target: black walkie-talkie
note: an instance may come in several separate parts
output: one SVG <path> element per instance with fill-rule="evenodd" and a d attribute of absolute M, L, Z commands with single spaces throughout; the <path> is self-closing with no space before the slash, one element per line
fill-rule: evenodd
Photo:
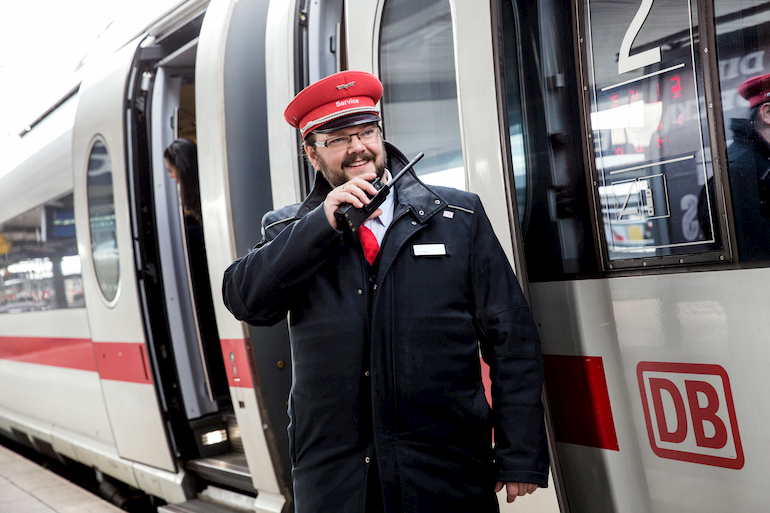
<path fill-rule="evenodd" d="M 360 227 L 385 200 L 395 182 L 399 179 L 417 163 L 425 154 L 421 152 L 411 161 L 394 177 L 386 184 L 382 183 L 379 177 L 374 180 L 372 184 L 378 192 L 373 196 L 366 195 L 371 199 L 370 204 L 366 205 L 361 208 L 356 208 L 352 205 L 348 203 L 343 204 L 334 212 L 338 227 L 343 231 L 351 233 L 355 233 Z"/>

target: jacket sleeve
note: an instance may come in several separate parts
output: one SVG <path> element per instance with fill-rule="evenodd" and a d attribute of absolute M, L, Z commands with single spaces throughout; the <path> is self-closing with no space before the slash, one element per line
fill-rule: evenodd
<path fill-rule="evenodd" d="M 475 319 L 483 358 L 490 367 L 492 386 L 492 411 L 495 433 L 495 459 L 499 481 L 534 483 L 542 487 L 548 484 L 548 452 L 541 396 L 543 381 L 543 361 L 537 328 L 516 277 L 484 211 L 480 201 L 476 196 L 474 233 L 472 237 L 472 284 L 474 297 Z"/>
<path fill-rule="evenodd" d="M 272 238 L 266 222 L 267 216 L 263 220 L 264 239 L 245 256 L 235 261 L 224 273 L 223 286 L 224 303 L 236 318 L 254 325 L 272 325 L 285 318 L 290 307 L 291 296 L 334 252 L 343 242 L 342 232 L 335 229 L 328 223 L 322 204 L 302 218 L 292 222 Z"/>

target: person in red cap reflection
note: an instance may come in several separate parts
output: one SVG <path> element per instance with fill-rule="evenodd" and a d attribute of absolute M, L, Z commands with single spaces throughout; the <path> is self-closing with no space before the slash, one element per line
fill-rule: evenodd
<path fill-rule="evenodd" d="M 509 502 L 548 484 L 548 457 L 541 399 L 543 372 L 539 337 L 527 303 L 477 195 L 423 184 L 412 170 L 398 180 L 385 201 L 355 234 L 340 229 L 333 213 L 346 202 L 360 209 L 377 192 L 370 182 L 379 176 L 387 184 L 408 162 L 398 148 L 383 140 L 377 104 L 384 90 L 375 75 L 346 70 L 316 82 L 299 93 L 285 110 L 285 119 L 300 131 L 306 155 L 317 171 L 315 186 L 305 201 L 264 215 L 262 242 L 226 270 L 223 285 L 224 302 L 235 317 L 255 325 L 272 325 L 289 316 L 293 379 L 289 400 L 289 440 L 296 513 L 497 512 L 496 492 L 506 487 Z M 487 404 L 481 377 L 479 350 L 491 369 L 493 408 Z"/>
<path fill-rule="evenodd" d="M 738 93 L 749 102 L 748 119 L 731 119 L 730 128 L 733 134 L 733 140 L 727 150 L 729 179 L 731 191 L 738 249 L 741 260 L 757 260 L 770 258 L 770 176 L 770 74 L 749 78 L 739 86 Z M 703 224 L 705 199 L 701 194 L 700 216 Z M 714 194 L 713 178 L 707 183 L 713 198 Z M 712 214 L 716 220 L 715 210 Z"/>

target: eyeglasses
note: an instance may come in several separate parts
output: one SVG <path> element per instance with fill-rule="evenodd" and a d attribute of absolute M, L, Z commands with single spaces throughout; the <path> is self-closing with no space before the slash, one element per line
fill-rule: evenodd
<path fill-rule="evenodd" d="M 324 141 L 315 142 L 314 146 L 325 147 L 334 150 L 339 150 L 347 147 L 355 135 L 364 144 L 372 142 L 378 138 L 380 134 L 380 130 L 379 126 L 372 126 L 357 133 L 348 135 L 335 137 Z"/>

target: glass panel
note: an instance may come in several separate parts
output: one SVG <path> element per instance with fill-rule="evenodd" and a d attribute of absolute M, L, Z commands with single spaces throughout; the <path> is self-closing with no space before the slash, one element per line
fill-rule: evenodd
<path fill-rule="evenodd" d="M 77 251 L 72 193 L 60 199 L 39 207 L 0 225 L 0 313 L 15 313 L 56 309 L 84 307 L 80 260 Z"/>
<path fill-rule="evenodd" d="M 409 159 L 422 151 L 426 155 L 414 169 L 426 183 L 449 186 L 461 189 L 466 189 L 461 141 L 450 7 L 448 0 L 388 0 L 383 9 L 380 51 L 380 62 L 384 93 L 382 102 L 385 133 L 389 141 L 395 143 Z"/>
<path fill-rule="evenodd" d="M 524 116 L 521 98 L 519 75 L 521 71 L 519 64 L 519 48 L 516 26 L 517 22 L 512 3 L 507 1 L 502 4 L 502 16 L 504 55 L 504 66 L 507 96 L 507 112 L 514 179 L 520 224 L 525 227 L 525 216 L 529 187 L 528 175 L 524 136 L 526 132 L 524 125 Z"/>
<path fill-rule="evenodd" d="M 767 58 L 770 47 L 770 2 L 757 0 L 715 0 L 718 56 L 724 123 L 727 140 L 728 169 L 738 252 L 741 260 L 764 260 L 770 258 L 770 147 L 770 104 L 765 101 L 770 90 L 770 77 L 758 78 L 770 73 L 770 63 Z M 754 98 L 751 104 L 747 98 Z"/>
<path fill-rule="evenodd" d="M 591 119 L 606 241 L 611 260 L 697 252 L 712 249 L 716 230 L 715 219 L 708 216 L 701 225 L 697 216 L 700 198 L 711 206 L 713 198 L 704 192 L 704 185 L 711 172 L 706 114 L 699 66 L 695 4 L 685 0 L 646 0 L 642 2 L 623 2 L 616 0 L 586 0 L 585 6 L 588 40 Z"/>
<path fill-rule="evenodd" d="M 579 106 L 580 98 L 575 84 L 580 83 L 574 63 L 573 24 L 572 11 L 558 0 L 541 0 L 535 4 L 523 1 L 504 0 L 500 4 L 502 52 L 506 84 L 506 100 L 514 179 L 529 280 L 533 282 L 561 280 L 570 275 L 597 273 L 597 250 L 592 231 L 592 212 L 584 162 Z M 555 38 L 554 33 L 567 36 Z"/>
<path fill-rule="evenodd" d="M 119 282 L 119 270 L 118 247 L 115 226 L 115 215 L 112 172 L 110 159 L 106 148 L 102 141 L 97 141 L 94 146 L 89 159 L 87 181 L 88 204 L 91 238 L 91 248 L 96 277 L 103 295 L 108 302 L 114 300 L 117 294 Z"/>

